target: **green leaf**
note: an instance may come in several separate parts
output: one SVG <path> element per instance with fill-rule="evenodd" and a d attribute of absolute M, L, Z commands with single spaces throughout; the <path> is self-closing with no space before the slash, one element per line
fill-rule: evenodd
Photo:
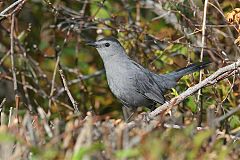
<path fill-rule="evenodd" d="M 209 130 L 205 130 L 207 131 L 199 132 L 199 133 L 195 135 L 193 143 L 197 149 L 198 148 L 203 144 L 203 143 L 211 134 L 212 132 Z"/>
<path fill-rule="evenodd" d="M 194 113 L 198 112 L 197 111 L 197 103 L 195 101 L 193 96 L 191 96 L 187 98 L 186 103 L 187 108 L 188 108 Z"/>
<path fill-rule="evenodd" d="M 0 142 L 12 142 L 16 140 L 16 138 L 12 135 L 9 133 L 4 132 L 0 132 Z"/>
<path fill-rule="evenodd" d="M 20 42 L 24 42 L 24 41 L 27 36 L 29 34 L 24 31 L 22 31 L 18 36 L 18 38 Z"/>
<path fill-rule="evenodd" d="M 47 150 L 43 153 L 44 160 L 45 159 L 54 159 L 58 154 L 59 153 L 55 150 L 53 149 L 49 149 Z"/>
<path fill-rule="evenodd" d="M 41 51 L 42 50 L 48 47 L 48 43 L 44 41 L 41 41 L 38 47 Z"/>
<path fill-rule="evenodd" d="M 116 152 L 116 156 L 119 158 L 126 158 L 135 157 L 139 155 L 140 153 L 138 149 L 136 148 L 130 148 L 132 149 L 128 149 L 120 150 Z"/>
<path fill-rule="evenodd" d="M 179 44 L 174 44 L 176 45 L 172 45 L 171 52 L 179 52 L 179 49 L 180 51 L 183 47 L 183 45 Z"/>
<path fill-rule="evenodd" d="M 238 116 L 234 115 L 229 118 L 231 128 L 235 128 L 240 126 L 240 120 Z"/>
<path fill-rule="evenodd" d="M 93 2 L 91 5 L 90 12 L 91 10 L 91 15 L 94 16 L 96 17 L 94 18 L 110 18 L 109 11 L 111 8 L 111 7 L 108 1 L 104 1 L 106 2 L 104 3 L 102 8 L 100 5 L 101 5 L 100 2 L 100 1 L 96 2 Z M 99 9 L 100 7 L 100 11 Z"/>
<path fill-rule="evenodd" d="M 207 131 L 203 131 L 198 133 L 194 136 L 193 142 L 193 146 L 194 145 L 191 151 L 191 152 L 188 153 L 188 159 L 196 159 L 197 156 L 199 152 L 199 150 L 203 144 L 209 137 L 212 133 L 212 131 L 210 130 L 205 130 Z"/>
<path fill-rule="evenodd" d="M 179 95 L 176 89 L 172 88 L 172 93 L 174 96 L 178 96 Z"/>
<path fill-rule="evenodd" d="M 79 160 L 83 159 L 83 158 L 85 155 L 90 154 L 98 150 L 100 150 L 104 148 L 102 143 L 95 143 L 90 146 L 86 147 L 84 147 L 84 146 L 79 149 L 78 151 L 73 154 L 73 156 L 72 160 Z"/>

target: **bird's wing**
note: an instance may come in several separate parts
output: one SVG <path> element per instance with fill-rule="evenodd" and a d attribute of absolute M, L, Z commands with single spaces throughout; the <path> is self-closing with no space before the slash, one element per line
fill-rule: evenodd
<path fill-rule="evenodd" d="M 137 92 L 142 94 L 143 95 L 147 98 L 152 100 L 156 102 L 156 103 L 163 104 L 165 101 L 163 90 L 161 88 L 153 77 L 153 73 L 152 73 L 141 66 L 135 62 L 134 64 L 138 67 L 138 71 L 137 71 L 134 73 L 135 77 L 135 87 Z"/>
<path fill-rule="evenodd" d="M 153 73 L 153 77 L 156 82 L 161 88 L 164 93 L 167 89 L 170 89 L 175 87 L 177 83 L 175 79 L 166 75 L 158 75 Z"/>

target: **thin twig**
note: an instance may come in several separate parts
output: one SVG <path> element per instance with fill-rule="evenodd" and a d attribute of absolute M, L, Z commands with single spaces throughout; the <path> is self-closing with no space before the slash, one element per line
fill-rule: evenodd
<path fill-rule="evenodd" d="M 54 91 L 55 81 L 57 69 L 59 66 L 59 68 L 61 67 L 60 62 L 60 58 L 62 51 L 62 50 L 65 46 L 67 41 L 68 36 L 69 38 L 70 32 L 71 27 L 70 29 L 69 27 L 69 30 L 68 30 L 66 38 L 64 39 L 63 44 L 61 47 L 61 49 L 58 45 L 56 48 L 56 54 L 57 60 L 55 66 L 53 75 L 52 79 L 52 83 L 51 88 L 49 99 L 49 109 L 48 113 L 50 113 L 51 103 Z M 50 3 L 49 0 L 48 2 Z"/>
<path fill-rule="evenodd" d="M 0 16 L 3 17 L 7 16 L 8 15 L 4 15 L 4 14 L 17 5 L 23 1 L 24 0 L 19 0 L 13 3 L 8 7 L 1 12 L 0 11 Z"/>
<path fill-rule="evenodd" d="M 229 27 L 233 27 L 236 25 L 226 24 L 207 24 L 204 26 L 212 28 L 222 28 Z M 196 24 L 193 26 L 198 27 L 202 27 L 202 24 Z M 210 4 L 210 3 L 209 2 L 209 4 Z"/>
<path fill-rule="evenodd" d="M 36 134 L 35 128 L 33 126 L 33 120 L 30 114 L 28 113 L 27 113 L 24 118 L 23 122 L 23 126 L 26 127 L 29 137 L 30 141 L 32 145 L 37 145 L 38 139 L 37 135 Z"/>
<path fill-rule="evenodd" d="M 10 126 L 12 122 L 13 117 L 12 119 L 13 111 L 13 107 L 10 107 L 9 111 L 8 122 L 8 126 Z"/>
<path fill-rule="evenodd" d="M 52 131 L 48 123 L 47 119 L 46 114 L 42 108 L 40 107 L 38 107 L 37 110 L 43 122 L 44 128 L 48 136 L 48 137 L 52 138 L 53 136 L 53 135 Z"/>
<path fill-rule="evenodd" d="M 13 13 L 11 17 L 11 25 L 10 40 L 11 40 L 10 45 L 11 64 L 12 66 L 11 65 L 13 80 L 13 84 L 15 96 L 15 103 L 16 109 L 16 113 L 18 113 L 19 106 L 20 102 L 20 96 L 18 94 L 18 87 L 16 73 L 14 54 L 14 43 L 15 45 L 14 36 L 15 20 L 15 14 Z M 19 114 L 16 114 L 17 122 L 19 122 L 18 115 Z"/>
<path fill-rule="evenodd" d="M 205 43 L 205 38 L 206 22 L 206 18 L 207 10 L 208 0 L 205 0 L 204 7 L 203 17 L 202 28 L 202 37 L 201 44 L 202 46 L 200 56 L 200 62 L 204 61 L 203 60 L 203 56 Z M 202 118 L 202 113 L 203 115 L 202 110 L 203 110 L 202 105 L 202 100 L 201 98 L 202 92 L 201 88 L 198 92 L 197 101 L 200 112 L 199 113 L 199 120 L 198 125 L 201 126 Z M 203 74 L 203 70 L 200 70 L 199 81 L 200 83 L 202 80 Z"/>
<path fill-rule="evenodd" d="M 225 97 L 222 101 L 221 103 L 224 103 L 229 96 L 234 86 L 236 79 L 236 74 L 234 74 L 233 78 L 232 83 L 229 90 L 228 91 L 228 92 Z M 230 83 L 230 82 L 229 81 L 229 83 Z"/>
<path fill-rule="evenodd" d="M 68 87 L 67 82 L 63 73 L 63 70 L 59 69 L 59 71 L 63 84 L 65 90 L 73 106 L 76 113 L 80 113 L 78 108 L 78 104 L 74 99 Z"/>
<path fill-rule="evenodd" d="M 215 124 L 217 124 L 221 122 L 221 121 L 226 119 L 227 118 L 231 116 L 240 110 L 240 105 L 238 105 L 238 106 L 227 113 L 216 119 L 215 120 Z"/>
<path fill-rule="evenodd" d="M 22 0 L 22 1 L 13 11 L 6 15 L 6 17 L 10 16 L 10 15 L 14 14 L 21 9 L 23 5 L 27 0 Z"/>
<path fill-rule="evenodd" d="M 0 60 L 0 65 L 2 65 L 2 64 L 7 58 L 10 54 L 12 52 L 8 51 Z"/>
<path fill-rule="evenodd" d="M 4 98 L 1 103 L 0 106 L 0 115 L 3 110 L 3 105 L 5 104 L 6 100 L 6 98 Z"/>
<path fill-rule="evenodd" d="M 33 113 L 33 107 L 30 101 L 30 98 L 28 92 L 27 84 L 26 79 L 24 74 L 22 72 L 21 76 L 23 87 L 23 91 L 24 91 L 27 102 L 27 108 L 29 109 L 30 113 Z"/>
<path fill-rule="evenodd" d="M 17 82 L 15 69 L 14 56 L 14 24 L 15 14 L 12 15 L 11 24 L 11 31 L 10 36 L 11 44 L 10 48 L 11 46 L 10 50 L 11 62 L 12 68 L 13 84 L 15 93 L 17 90 Z"/>
<path fill-rule="evenodd" d="M 102 70 L 96 71 L 95 73 L 88 75 L 81 75 L 76 79 L 71 80 L 67 82 L 67 86 L 69 87 L 70 86 L 81 82 L 85 80 L 89 80 L 88 79 L 96 77 L 102 75 L 104 72 L 103 68 Z M 54 97 L 55 98 L 59 97 L 65 90 L 64 87 L 62 88 L 60 88 L 57 93 Z"/>
<path fill-rule="evenodd" d="M 51 83 L 51 89 L 49 97 L 49 110 L 50 112 L 52 98 L 54 91 L 55 85 L 55 81 L 57 69 L 59 65 L 60 60 L 60 56 L 58 53 L 57 58 L 57 60 L 55 64 L 54 70 Z"/>

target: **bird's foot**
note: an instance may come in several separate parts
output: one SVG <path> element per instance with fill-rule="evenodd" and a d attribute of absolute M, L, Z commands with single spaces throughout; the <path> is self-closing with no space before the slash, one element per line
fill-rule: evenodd
<path fill-rule="evenodd" d="M 142 119 L 145 123 L 149 123 L 151 120 L 149 116 L 149 113 L 147 112 L 143 112 L 142 114 L 141 112 Z"/>

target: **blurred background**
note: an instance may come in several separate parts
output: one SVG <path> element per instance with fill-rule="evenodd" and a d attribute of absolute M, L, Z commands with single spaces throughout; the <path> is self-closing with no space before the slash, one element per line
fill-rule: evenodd
<path fill-rule="evenodd" d="M 99 116 L 103 119 L 108 118 L 118 119 L 122 117 L 121 105 L 109 90 L 104 72 L 102 60 L 95 49 L 85 45 L 86 42 L 109 36 L 117 38 L 125 48 L 129 56 L 137 62 L 154 72 L 160 74 L 167 73 L 201 60 L 203 12 L 204 8 L 204 0 L 112 0 L 5 0 L 0 2 L 0 101 L 6 98 L 2 111 L 7 115 L 17 106 L 17 113 L 21 121 L 27 113 L 31 115 L 40 115 L 38 108 L 45 113 L 48 120 L 60 120 L 63 125 L 80 117 L 85 117 L 89 111 L 94 115 Z M 240 52 L 239 46 L 233 42 L 238 36 L 237 27 L 233 24 L 228 24 L 225 18 L 226 14 L 240 6 L 239 0 L 209 0 L 207 9 L 204 52 L 202 60 L 214 62 L 205 70 L 204 78 L 218 69 L 238 59 Z M 208 108 L 212 109 L 216 117 L 223 115 L 239 105 L 240 82 L 238 75 L 234 75 L 202 90 L 201 109 L 197 101 L 197 94 L 189 97 L 172 111 L 173 116 L 167 116 L 166 121 L 181 125 L 196 124 L 201 127 L 207 125 Z M 167 101 L 199 82 L 199 73 L 195 73 L 181 79 L 178 86 L 166 94 Z M 218 129 L 239 134 L 240 121 L 239 113 L 225 118 Z M 67 84 L 80 112 L 74 116 L 74 107 L 66 93 L 59 73 L 59 69 L 63 70 Z M 146 157 L 150 158 L 145 148 L 148 144 L 141 149 Z M 180 134 L 179 139 L 185 136 L 191 133 L 186 131 Z M 155 136 L 159 139 L 159 132 L 156 132 Z M 160 154 L 164 157 L 164 148 Z M 16 75 L 15 86 L 13 73 Z M 170 138 L 174 132 L 166 136 Z M 12 66 L 14 61 L 14 73 Z M 120 156 L 125 153 L 120 152 Z M 198 155 L 195 152 L 191 154 Z"/>

